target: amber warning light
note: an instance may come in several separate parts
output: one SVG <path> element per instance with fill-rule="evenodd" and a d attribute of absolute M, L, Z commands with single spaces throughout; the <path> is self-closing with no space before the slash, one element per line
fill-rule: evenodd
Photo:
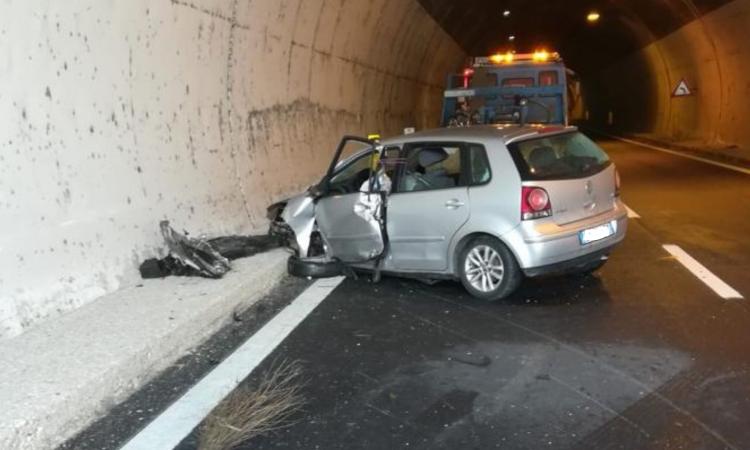
<path fill-rule="evenodd" d="M 478 57 L 474 58 L 473 67 L 482 67 L 507 64 L 516 63 L 532 62 L 537 63 L 542 63 L 561 60 L 559 53 L 545 50 L 537 50 L 533 53 L 517 54 L 512 52 L 498 53 L 485 57 Z M 466 76 L 470 76 L 465 73 L 463 74 Z"/>

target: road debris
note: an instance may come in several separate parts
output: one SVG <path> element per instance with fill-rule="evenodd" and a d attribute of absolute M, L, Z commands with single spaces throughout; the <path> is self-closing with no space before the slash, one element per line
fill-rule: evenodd
<path fill-rule="evenodd" d="M 144 261 L 139 268 L 143 279 L 156 278 L 162 278 L 170 275 L 181 276 L 200 276 L 210 278 L 220 278 L 231 269 L 230 260 L 248 257 L 271 249 L 277 246 L 276 240 L 268 236 L 227 236 L 208 239 L 204 237 L 194 238 L 189 236 L 188 232 L 179 233 L 170 226 L 169 221 L 160 222 L 160 228 L 170 253 L 162 259 L 151 258 Z"/>
<path fill-rule="evenodd" d="M 283 362 L 274 365 L 267 370 L 256 387 L 246 387 L 238 389 L 220 404 L 208 417 L 200 430 L 198 450 L 231 450 L 261 434 L 281 429 L 294 424 L 293 417 L 306 402 L 301 392 L 305 384 L 302 378 L 302 365 L 298 362 Z"/>

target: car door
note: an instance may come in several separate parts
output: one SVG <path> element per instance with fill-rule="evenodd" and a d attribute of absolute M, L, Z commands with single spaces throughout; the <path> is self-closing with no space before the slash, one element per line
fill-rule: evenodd
<path fill-rule="evenodd" d="M 468 191 L 465 172 L 465 145 L 458 143 L 416 143 L 407 145 L 404 149 L 404 164 L 399 172 L 396 185 L 388 200 L 388 216 L 387 225 L 392 265 L 399 270 L 432 272 L 446 270 L 448 266 L 448 252 L 453 236 L 470 216 Z"/>
<path fill-rule="evenodd" d="M 376 166 L 378 152 L 372 147 L 361 150 L 349 159 L 338 165 L 336 163 L 349 145 L 370 144 L 366 139 L 348 137 L 343 139 L 328 175 L 322 182 L 321 193 L 315 204 L 315 217 L 318 229 L 324 239 L 329 255 L 346 263 L 359 263 L 378 258 L 384 251 L 385 247 L 380 218 L 383 213 L 383 204 L 380 192 L 376 188 L 373 193 L 368 193 L 373 166 Z"/>

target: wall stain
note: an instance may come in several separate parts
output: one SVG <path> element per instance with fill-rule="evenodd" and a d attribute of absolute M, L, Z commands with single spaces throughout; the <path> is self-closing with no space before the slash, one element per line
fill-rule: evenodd
<path fill-rule="evenodd" d="M 338 0 L 300 0 L 296 3 L 265 2 L 261 5 L 247 0 L 174 0 L 151 3 L 121 18 L 112 2 L 95 2 L 82 9 L 62 9 L 47 29 L 3 37 L 0 44 L 18 39 L 30 43 L 28 54 L 11 69 L 40 75 L 27 80 L 15 76 L 8 87 L 8 127 L 0 128 L 0 185 L 13 185 L 12 193 L 3 197 L 0 208 L 19 220 L 5 222 L 0 244 L 7 253 L 0 303 L 9 309 L 0 311 L 0 338 L 18 333 L 40 321 L 61 314 L 136 280 L 138 260 L 155 254 L 164 246 L 156 224 L 165 217 L 196 233 L 220 234 L 247 233 L 265 229 L 264 209 L 268 204 L 298 191 L 320 177 L 341 134 L 396 133 L 423 117 L 437 117 L 440 103 L 423 103 L 422 96 L 439 94 L 441 80 L 431 72 L 444 72 L 464 57 L 457 45 L 432 48 L 421 40 L 442 42 L 437 31 L 401 44 L 374 24 L 397 23 L 406 13 L 415 22 L 433 20 L 426 14 L 412 13 L 411 0 L 388 2 L 387 8 Z M 30 266 L 39 263 L 55 269 L 29 280 Z M 33 7 L 18 7 L 19 20 L 30 20 Z M 417 71 L 403 60 L 424 61 Z M 426 50 L 444 54 L 439 58 L 425 57 Z M 371 21 L 347 20 L 350 13 Z M 422 30 L 437 29 L 433 22 Z"/>

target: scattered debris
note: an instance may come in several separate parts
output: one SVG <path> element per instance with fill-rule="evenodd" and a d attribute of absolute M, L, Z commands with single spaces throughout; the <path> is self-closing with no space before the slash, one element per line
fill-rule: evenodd
<path fill-rule="evenodd" d="M 480 367 L 485 367 L 490 366 L 491 360 L 488 356 L 484 355 L 475 355 L 471 353 L 464 354 L 458 354 L 452 355 L 447 359 L 469 365 Z"/>
<path fill-rule="evenodd" d="M 220 278 L 231 269 L 230 260 L 251 256 L 271 249 L 279 245 L 271 236 L 229 236 L 210 239 L 190 237 L 186 231 L 182 234 L 177 232 L 169 225 L 169 221 L 161 221 L 160 226 L 161 231 L 170 252 L 165 258 L 159 259 L 153 258 L 145 260 L 140 267 L 141 276 L 145 279 L 154 278 L 162 278 L 170 275 L 183 276 L 201 276 L 211 278 Z"/>
<path fill-rule="evenodd" d="M 168 256 L 162 259 L 151 258 L 146 260 L 141 264 L 139 269 L 142 278 L 147 279 L 162 278 L 170 275 L 187 276 L 197 275 L 192 268 L 190 268 L 183 266 L 174 258 L 170 254 Z"/>
<path fill-rule="evenodd" d="M 251 256 L 276 248 L 279 244 L 277 239 L 267 236 L 231 236 L 214 238 L 207 241 L 216 251 L 229 260 L 233 260 Z"/>
<path fill-rule="evenodd" d="M 228 450 L 233 449 L 259 435 L 293 425 L 290 419 L 305 403 L 301 392 L 303 387 L 301 380 L 302 368 L 298 362 L 283 362 L 272 367 L 264 374 L 256 388 L 240 388 L 230 395 L 208 416 L 200 430 L 198 450 Z"/>
<path fill-rule="evenodd" d="M 202 239 L 191 238 L 185 233 L 184 235 L 177 232 L 169 225 L 169 221 L 162 221 L 160 224 L 161 233 L 165 240 L 169 249 L 169 255 L 178 262 L 178 266 L 194 269 L 198 275 L 205 276 L 211 278 L 220 278 L 231 269 L 229 261 L 213 248 L 206 240 Z"/>

